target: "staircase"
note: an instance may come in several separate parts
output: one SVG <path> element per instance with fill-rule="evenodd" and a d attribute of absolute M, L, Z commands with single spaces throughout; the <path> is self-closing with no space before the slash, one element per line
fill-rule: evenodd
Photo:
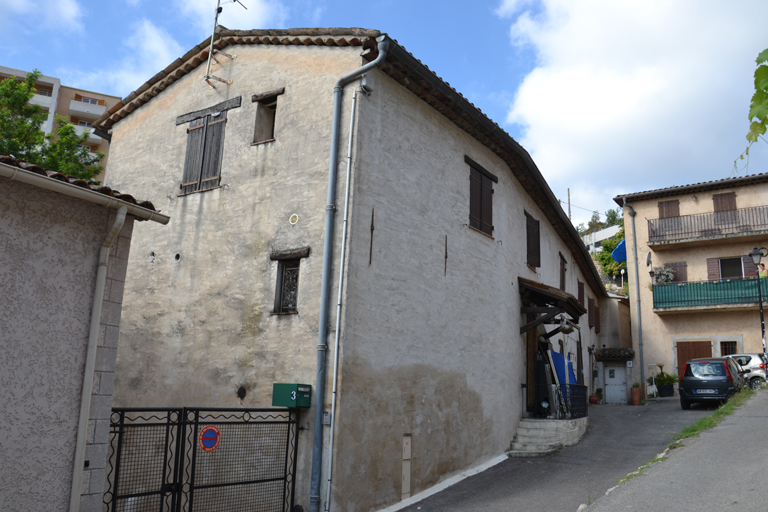
<path fill-rule="evenodd" d="M 558 420 L 521 418 L 515 437 L 507 454 L 511 457 L 540 457 L 554 453 L 563 447 L 572 445 L 577 443 L 586 431 L 588 424 L 588 417 L 572 420 Z"/>

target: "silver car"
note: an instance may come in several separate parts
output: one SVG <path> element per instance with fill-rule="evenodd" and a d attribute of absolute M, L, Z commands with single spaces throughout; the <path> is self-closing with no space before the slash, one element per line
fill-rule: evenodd
<path fill-rule="evenodd" d="M 763 354 L 753 353 L 747 354 L 733 354 L 729 357 L 733 357 L 746 372 L 743 377 L 752 389 L 758 389 L 766 380 L 766 363 Z"/>

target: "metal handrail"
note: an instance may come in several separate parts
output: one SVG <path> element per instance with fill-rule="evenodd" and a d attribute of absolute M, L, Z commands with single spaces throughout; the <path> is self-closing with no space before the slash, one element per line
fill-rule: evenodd
<path fill-rule="evenodd" d="M 697 306 L 737 304 L 758 304 L 758 280 L 754 277 L 744 279 L 725 279 L 709 281 L 696 281 L 653 284 L 653 299 L 654 308 L 663 308 Z M 763 287 L 768 286 L 768 279 L 762 278 L 761 283 Z"/>
<path fill-rule="evenodd" d="M 768 230 L 768 206 L 757 206 L 728 211 L 704 213 L 674 217 L 655 219 L 648 219 L 649 242 L 658 242 L 697 238 L 721 237 L 725 235 L 742 234 Z"/>

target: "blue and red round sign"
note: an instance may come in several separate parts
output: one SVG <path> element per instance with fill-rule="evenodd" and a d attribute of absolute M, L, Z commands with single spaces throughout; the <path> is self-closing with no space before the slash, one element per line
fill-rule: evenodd
<path fill-rule="evenodd" d="M 218 447 L 221 437 L 219 430 L 214 426 L 209 425 L 203 428 L 199 435 L 199 439 L 198 439 L 200 448 L 205 452 L 213 452 Z"/>

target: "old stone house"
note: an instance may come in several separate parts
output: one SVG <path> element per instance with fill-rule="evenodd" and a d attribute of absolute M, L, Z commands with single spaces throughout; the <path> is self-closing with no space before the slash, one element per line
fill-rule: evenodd
<path fill-rule="evenodd" d="M 170 219 L 156 211 L 150 202 L 137 202 L 132 196 L 0 155 L 0 295 L 2 299 L 0 318 L 0 420 L 2 427 L 0 478 L 0 507 L 4 510 L 40 510 L 60 512 L 101 511 L 106 471 L 107 447 L 121 309 L 130 247 L 135 220 L 150 220 L 162 226 Z"/>
<path fill-rule="evenodd" d="M 528 153 L 496 124 L 384 33 L 360 29 L 300 29 L 288 30 L 218 31 L 214 47 L 218 52 L 207 84 L 208 40 L 195 47 L 107 112 L 96 125 L 112 134 L 108 184 L 164 198 L 159 203 L 172 219 L 168 228 L 137 232 L 129 264 L 116 384 L 116 404 L 123 406 L 270 406 L 274 381 L 315 385 L 312 407 L 302 418 L 297 479 L 297 503 L 315 508 L 326 496 L 326 483 L 319 495 L 310 481 L 313 435 L 323 442 L 322 481 L 326 482 L 329 451 L 334 459 L 330 498 L 334 510 L 374 510 L 420 492 L 448 476 L 503 454 L 510 446 L 521 418 L 536 412 L 535 369 L 541 335 L 572 320 L 571 334 L 549 338 L 554 349 L 572 360 L 582 383 L 589 370 L 587 348 L 598 343 L 599 305 L 607 297 L 585 247 Z M 331 413 L 332 397 L 336 404 L 331 428 L 322 413 Z M 364 75 L 339 79 L 370 63 Z M 327 448 L 332 427 L 335 444 Z"/>
<path fill-rule="evenodd" d="M 637 353 L 642 345 L 646 377 L 659 371 L 657 365 L 662 364 L 667 373 L 681 372 L 687 360 L 697 357 L 715 357 L 739 353 L 763 353 L 758 303 L 758 285 L 755 266 L 748 254 L 755 248 L 768 246 L 768 174 L 759 174 L 619 195 L 614 199 L 624 210 L 630 288 L 635 287 L 637 267 L 640 286 L 631 292 L 632 340 Z M 661 278 L 660 268 L 670 271 L 672 279 Z"/>

